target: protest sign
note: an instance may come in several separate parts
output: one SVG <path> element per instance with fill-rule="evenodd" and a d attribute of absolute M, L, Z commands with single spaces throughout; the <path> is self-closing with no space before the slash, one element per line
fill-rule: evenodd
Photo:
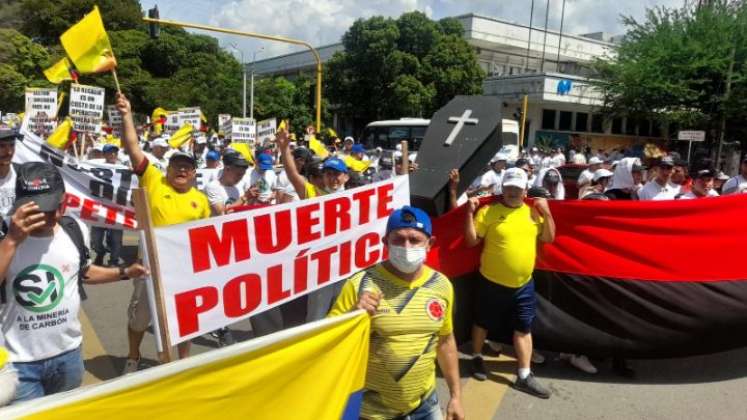
<path fill-rule="evenodd" d="M 109 125 L 112 129 L 115 136 L 121 138 L 122 136 L 122 118 L 121 114 L 114 105 L 107 106 L 107 110 Z"/>
<path fill-rule="evenodd" d="M 52 132 L 56 126 L 55 118 L 57 111 L 57 88 L 48 89 L 44 88 L 26 88 L 25 97 L 25 111 L 24 118 L 28 120 L 28 129 L 36 134 L 44 136 Z"/>
<path fill-rule="evenodd" d="M 409 203 L 409 185 L 406 176 L 312 199 L 269 207 L 171 226 L 154 228 L 157 252 L 168 257 L 160 259 L 160 270 L 170 343 L 176 344 L 257 314 L 348 277 L 358 271 L 379 262 L 386 257 L 382 241 L 388 216 L 395 209 Z"/>
<path fill-rule="evenodd" d="M 73 129 L 80 132 L 94 133 L 100 131 L 103 115 L 105 96 L 105 89 L 99 87 L 83 85 L 72 83 L 71 85 L 69 109 L 69 114 L 73 122 Z"/>
<path fill-rule="evenodd" d="M 180 116 L 179 112 L 170 112 L 166 117 L 166 121 L 164 125 L 164 131 L 169 134 L 173 133 L 177 131 L 181 128 L 180 120 Z"/>
<path fill-rule="evenodd" d="M 136 225 L 135 214 L 131 199 L 132 189 L 137 187 L 137 177 L 126 166 L 101 163 L 81 162 L 73 156 L 65 154 L 55 149 L 35 135 L 24 125 L 21 131 L 24 135 L 24 140 L 17 142 L 13 161 L 17 163 L 36 161 L 44 161 L 54 164 L 60 172 L 65 183 L 66 195 L 66 213 L 90 225 L 122 229 L 134 229 Z"/>
<path fill-rule="evenodd" d="M 230 135 L 233 143 L 244 143 L 253 144 L 256 137 L 256 127 L 255 120 L 248 118 L 241 118 L 235 117 L 231 119 L 231 126 Z"/>
<path fill-rule="evenodd" d="M 259 144 L 263 144 L 267 141 L 274 141 L 275 135 L 277 128 L 277 119 L 273 118 L 265 120 L 259 121 L 257 124 L 257 140 Z"/>
<path fill-rule="evenodd" d="M 229 114 L 219 114 L 218 117 L 218 124 L 219 130 L 224 132 L 224 134 L 229 132 L 230 131 L 230 127 L 231 115 Z"/>
<path fill-rule="evenodd" d="M 179 108 L 178 111 L 179 124 L 182 126 L 187 123 L 191 124 L 194 130 L 199 131 L 202 129 L 201 111 L 199 107 L 191 107 L 187 108 Z"/>

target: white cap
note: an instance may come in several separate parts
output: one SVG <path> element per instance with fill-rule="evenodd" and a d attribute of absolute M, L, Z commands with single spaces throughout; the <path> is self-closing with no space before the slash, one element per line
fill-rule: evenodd
<path fill-rule="evenodd" d="M 93 147 L 93 150 L 100 152 L 104 152 L 103 151 L 104 144 L 97 142 L 96 142 Z"/>
<path fill-rule="evenodd" d="M 195 138 L 196 144 L 207 144 L 207 138 L 203 135 L 200 135 Z"/>
<path fill-rule="evenodd" d="M 500 161 L 506 161 L 508 160 L 506 155 L 502 153 L 498 153 L 491 159 L 490 163 L 494 163 Z"/>
<path fill-rule="evenodd" d="M 602 164 L 603 162 L 599 157 L 595 156 L 594 156 L 589 159 L 588 164 L 591 165 L 598 164 Z"/>
<path fill-rule="evenodd" d="M 505 172 L 502 179 L 502 187 L 511 186 L 518 187 L 523 189 L 527 189 L 528 178 L 527 173 L 523 169 L 514 167 L 507 170 Z"/>
<path fill-rule="evenodd" d="M 344 142 L 348 142 L 349 141 L 354 143 L 355 142 L 353 137 L 349 136 L 348 136 L 344 138 Z"/>
<path fill-rule="evenodd" d="M 169 145 L 166 140 L 162 137 L 158 137 L 151 142 L 151 147 L 164 147 L 168 148 L 170 146 Z"/>
<path fill-rule="evenodd" d="M 596 182 L 600 179 L 602 178 L 611 177 L 613 176 L 613 172 L 603 168 L 602 168 L 595 171 L 593 177 L 593 181 Z"/>

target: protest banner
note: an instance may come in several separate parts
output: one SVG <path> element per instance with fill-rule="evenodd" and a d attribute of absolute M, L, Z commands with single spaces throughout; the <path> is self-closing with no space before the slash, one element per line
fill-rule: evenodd
<path fill-rule="evenodd" d="M 262 120 L 257 123 L 257 140 L 259 144 L 263 144 L 267 141 L 274 141 L 275 135 L 277 128 L 277 121 L 274 117 L 270 119 Z"/>
<path fill-rule="evenodd" d="M 393 179 L 309 200 L 267 207 L 178 225 L 154 228 L 157 252 L 168 257 L 161 259 L 160 266 L 167 316 L 167 328 L 171 345 L 176 344 L 251 316 L 348 277 L 356 272 L 379 262 L 385 258 L 382 241 L 388 216 L 393 210 L 409 203 L 409 185 L 406 176 Z"/>
<path fill-rule="evenodd" d="M 201 112 L 200 107 L 190 107 L 188 108 L 179 108 L 178 111 L 179 111 L 178 115 L 180 126 L 182 126 L 188 123 L 192 125 L 193 129 L 197 131 L 200 131 L 202 127 Z"/>
<path fill-rule="evenodd" d="M 28 129 L 36 134 L 44 136 L 52 132 L 56 126 L 55 120 L 57 109 L 57 88 L 26 88 L 25 95 L 25 110 L 24 117 L 28 122 Z"/>
<path fill-rule="evenodd" d="M 252 144 L 255 142 L 256 134 L 256 127 L 255 120 L 248 118 L 243 118 L 233 117 L 231 121 L 230 137 L 234 143 Z"/>
<path fill-rule="evenodd" d="M 13 161 L 17 163 L 36 161 L 44 161 L 54 164 L 59 170 L 65 183 L 66 193 L 65 201 L 67 214 L 91 225 L 111 228 L 128 229 L 136 229 L 136 219 L 131 199 L 132 189 L 137 187 L 137 178 L 130 169 L 122 165 L 82 162 L 72 156 L 55 149 L 28 130 L 26 122 L 20 132 L 25 135 L 23 141 L 17 142 Z"/>
<path fill-rule="evenodd" d="M 138 413 L 147 413 L 148 417 L 167 420 L 230 418 L 252 418 L 310 420 L 327 419 L 358 420 L 367 366 L 370 335 L 370 318 L 363 312 L 357 311 L 342 316 L 318 321 L 180 360 L 124 376 L 99 384 L 41 398 L 0 409 L 0 418 L 55 419 L 61 420 L 96 419 L 118 420 L 131 418 Z"/>
<path fill-rule="evenodd" d="M 107 106 L 107 110 L 109 125 L 112 129 L 112 133 L 117 137 L 122 138 L 122 118 L 121 114 L 114 105 Z"/>
<path fill-rule="evenodd" d="M 174 111 L 167 114 L 166 119 L 164 126 L 164 131 L 169 134 L 173 133 L 177 131 L 181 128 L 180 115 L 178 111 Z"/>
<path fill-rule="evenodd" d="M 101 121 L 103 117 L 105 94 L 105 89 L 99 87 L 83 85 L 72 83 L 70 93 L 69 114 L 73 122 L 73 127 L 75 131 L 90 133 L 95 133 L 101 130 Z"/>
<path fill-rule="evenodd" d="M 224 134 L 229 132 L 230 130 L 230 124 L 231 118 L 232 118 L 230 114 L 219 114 L 218 117 L 218 126 L 220 131 L 223 131 Z"/>

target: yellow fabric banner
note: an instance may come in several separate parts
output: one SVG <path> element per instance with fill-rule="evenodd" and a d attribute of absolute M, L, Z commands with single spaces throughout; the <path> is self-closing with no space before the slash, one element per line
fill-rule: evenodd
<path fill-rule="evenodd" d="M 64 81 L 73 80 L 71 72 L 73 66 L 67 57 L 63 57 L 63 58 L 44 71 L 44 75 L 50 82 L 54 84 L 58 84 Z"/>
<path fill-rule="evenodd" d="M 60 150 L 64 150 L 68 143 L 70 139 L 70 135 L 72 128 L 72 121 L 70 117 L 66 117 L 64 121 L 51 133 L 47 139 L 47 143 L 51 146 L 55 148 Z"/>
<path fill-rule="evenodd" d="M 94 5 L 94 9 L 81 20 L 70 28 L 60 36 L 60 42 L 80 74 L 105 72 L 110 71 L 116 67 L 117 63 L 107 34 L 104 28 L 103 22 L 98 7 Z"/>
<path fill-rule="evenodd" d="M 236 151 L 242 155 L 251 165 L 255 166 L 256 164 L 254 159 L 254 155 L 252 149 L 249 144 L 243 143 L 231 143 L 228 147 Z"/>
<path fill-rule="evenodd" d="M 185 123 L 181 128 L 172 134 L 168 142 L 172 148 L 178 148 L 180 147 L 192 138 L 193 126 L 189 123 Z"/>
<path fill-rule="evenodd" d="M 322 159 L 326 159 L 329 155 L 329 151 L 322 142 L 317 139 L 313 134 L 309 140 L 309 148 L 318 156 Z"/>
<path fill-rule="evenodd" d="M 130 375 L 67 393 L 50 396 L 0 410 L 0 419 L 13 418 L 71 420 L 87 419 L 126 420 L 138 417 L 163 420 L 216 419 L 232 418 L 294 420 L 358 419 L 361 391 L 364 386 L 368 356 L 370 320 L 367 314 L 358 311 L 338 317 L 319 321 L 135 373 Z"/>
<path fill-rule="evenodd" d="M 365 172 L 369 167 L 371 163 L 370 161 L 364 161 L 357 159 L 352 156 L 348 155 L 343 158 L 343 160 L 349 169 L 356 172 Z"/>

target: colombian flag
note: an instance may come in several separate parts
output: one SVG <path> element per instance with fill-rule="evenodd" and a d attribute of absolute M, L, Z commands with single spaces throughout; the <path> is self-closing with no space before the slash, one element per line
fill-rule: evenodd
<path fill-rule="evenodd" d="M 64 57 L 49 68 L 44 71 L 44 75 L 51 83 L 56 84 L 69 80 L 77 80 L 78 76 L 74 67 L 67 57 Z"/>
<path fill-rule="evenodd" d="M 64 150 L 71 139 L 70 135 L 72 130 L 72 121 L 70 117 L 66 117 L 64 121 L 50 134 L 46 141 L 51 146 L 55 148 L 60 150 Z"/>
<path fill-rule="evenodd" d="M 76 67 L 82 74 L 106 72 L 114 69 L 117 64 L 109 39 L 104 27 L 98 7 L 94 6 L 94 10 L 60 36 L 61 44 Z"/>
<path fill-rule="evenodd" d="M 196 420 L 237 418 L 310 420 L 331 419 L 358 420 L 368 360 L 370 317 L 365 313 L 356 311 L 343 316 L 322 320 L 145 370 L 96 385 L 37 399 L 0 410 L 0 418 L 12 418 L 74 420 L 85 418 L 115 420 L 128 420 L 138 413 L 159 420 Z"/>

